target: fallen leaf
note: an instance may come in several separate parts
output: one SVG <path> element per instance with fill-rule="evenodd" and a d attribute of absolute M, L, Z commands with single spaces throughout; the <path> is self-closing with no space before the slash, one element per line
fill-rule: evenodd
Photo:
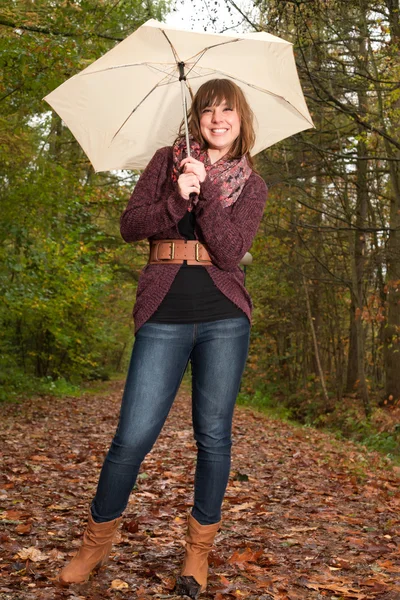
<path fill-rule="evenodd" d="M 26 511 L 18 510 L 11 509 L 4 512 L 0 517 L 0 519 L 7 520 L 19 520 L 25 518 L 31 517 L 31 514 Z"/>
<path fill-rule="evenodd" d="M 15 531 L 20 535 L 26 535 L 30 533 L 32 528 L 32 523 L 28 523 L 26 524 L 21 524 L 16 527 Z"/>
<path fill-rule="evenodd" d="M 120 579 L 116 579 L 111 582 L 111 587 L 112 589 L 121 590 L 128 589 L 129 587 L 128 583 Z"/>
<path fill-rule="evenodd" d="M 134 533 L 138 532 L 139 528 L 138 522 L 135 520 L 132 520 L 125 522 L 122 528 L 130 533 Z"/>
<path fill-rule="evenodd" d="M 167 576 L 164 574 L 155 573 L 155 576 L 162 582 L 164 587 L 168 590 L 171 591 L 175 588 L 176 582 L 176 581 L 175 577 L 171 576 Z"/>
<path fill-rule="evenodd" d="M 33 455 L 29 457 L 29 459 L 38 462 L 49 462 L 50 460 L 47 456 L 43 455 Z"/>
<path fill-rule="evenodd" d="M 256 504 L 253 502 L 247 502 L 236 506 L 233 508 L 229 509 L 229 512 L 239 512 L 251 508 Z"/>
<path fill-rule="evenodd" d="M 258 558 L 262 556 L 264 550 L 260 550 L 253 552 L 250 548 L 246 548 L 246 550 L 241 553 L 237 551 L 232 555 L 228 561 L 229 564 L 242 564 L 246 562 L 257 562 Z"/>
<path fill-rule="evenodd" d="M 105 600 L 175 598 L 172 588 L 178 564 L 182 560 L 187 517 L 192 501 L 196 448 L 192 440 L 191 405 L 189 394 L 184 389 L 177 397 L 154 452 L 147 455 L 142 469 L 150 477 L 139 479 L 137 489 L 131 496 L 121 531 L 116 537 L 107 570 L 92 578 L 88 586 L 59 593 L 53 588 L 59 569 L 79 548 L 93 491 L 111 432 L 117 422 L 123 386 L 114 380 L 105 393 L 91 394 L 89 400 L 69 398 L 35 398 L 15 407 L 0 404 L 0 434 L 7 444 L 0 451 L 5 467 L 0 473 L 0 486 L 12 484 L 5 494 L 0 492 L 0 595 L 27 600 Z M 238 440 L 233 471 L 224 505 L 223 522 L 215 547 L 210 554 L 209 597 L 218 600 L 378 600 L 399 598 L 399 554 L 397 542 L 400 528 L 400 497 L 391 492 L 394 484 L 391 468 L 381 469 L 376 453 L 363 451 L 342 440 L 338 442 L 328 434 L 309 429 L 300 435 L 287 423 L 273 421 L 239 408 L 235 415 L 234 434 Z M 49 462 L 29 459 L 33 455 L 43 458 L 40 444 L 36 450 L 31 433 L 46 441 L 46 454 Z M 235 473 L 246 473 L 248 481 L 233 478 Z M 297 460 L 292 460 L 293 452 L 302 452 Z"/>
<path fill-rule="evenodd" d="M 64 553 L 60 551 L 56 548 L 54 548 L 49 552 L 48 556 L 49 560 L 53 560 L 55 561 L 62 560 L 64 557 Z"/>
<path fill-rule="evenodd" d="M 29 560 L 33 562 L 40 562 L 48 560 L 48 555 L 42 553 L 36 546 L 30 546 L 32 547 L 24 548 L 18 552 L 15 558 L 18 558 L 24 561 Z"/>

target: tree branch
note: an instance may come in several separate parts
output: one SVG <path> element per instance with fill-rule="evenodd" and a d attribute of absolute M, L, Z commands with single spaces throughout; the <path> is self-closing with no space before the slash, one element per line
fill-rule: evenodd
<path fill-rule="evenodd" d="M 249 24 L 258 32 L 262 32 L 264 30 L 259 26 L 258 26 L 249 19 L 249 18 L 240 8 L 233 0 L 226 0 L 228 3 L 232 5 L 239 14 L 243 17 L 245 21 Z"/>
<path fill-rule="evenodd" d="M 91 37 L 105 39 L 119 42 L 123 40 L 124 38 L 112 36 L 104 34 L 96 33 L 82 32 L 84 33 L 74 32 L 67 32 L 58 30 L 54 30 L 48 29 L 44 27 L 35 27 L 35 26 L 19 24 L 11 21 L 3 17 L 0 17 L 0 25 L 14 29 L 17 29 L 30 32 L 39 33 L 44 35 L 48 35 L 66 37 L 72 37 L 74 38 L 83 36 L 89 38 Z"/>

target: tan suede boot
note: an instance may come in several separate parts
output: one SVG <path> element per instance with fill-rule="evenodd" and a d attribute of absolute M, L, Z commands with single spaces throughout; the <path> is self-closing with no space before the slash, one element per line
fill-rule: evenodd
<path fill-rule="evenodd" d="M 186 550 L 181 575 L 177 580 L 176 589 L 176 593 L 183 596 L 185 595 L 195 599 L 206 589 L 208 572 L 208 555 L 212 547 L 215 536 L 220 526 L 220 522 L 209 525 L 200 525 L 191 514 L 188 520 L 188 528 L 186 536 Z"/>
<path fill-rule="evenodd" d="M 121 517 L 109 522 L 101 523 L 96 523 L 89 512 L 88 524 L 84 533 L 81 547 L 73 558 L 62 570 L 59 575 L 59 582 L 65 585 L 76 583 L 82 583 L 86 581 L 93 570 L 101 567 L 107 560 L 112 547 L 112 543 L 117 529 L 122 518 Z"/>

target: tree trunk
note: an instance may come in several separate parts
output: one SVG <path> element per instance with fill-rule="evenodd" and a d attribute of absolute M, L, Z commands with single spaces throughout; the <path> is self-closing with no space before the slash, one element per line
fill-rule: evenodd
<path fill-rule="evenodd" d="M 400 400 L 400 166 L 400 153 L 386 137 L 384 141 L 389 164 L 390 184 L 392 195 L 390 201 L 390 232 L 387 247 L 387 322 L 384 331 L 384 356 L 386 383 L 385 388 L 385 397 L 388 402 L 395 403 Z M 398 58 L 398 50 L 400 42 L 400 25 L 398 0 L 386 0 L 388 11 L 390 31 L 390 44 L 393 51 L 392 59 L 395 65 Z M 400 100 L 397 96 L 391 105 L 390 118 L 392 124 L 390 133 L 393 138 L 398 139 L 400 130 L 398 116 L 400 108 Z M 378 96 L 381 120 L 385 131 L 388 116 L 383 105 L 380 90 L 378 90 Z"/>
<path fill-rule="evenodd" d="M 314 349 L 315 359 L 317 366 L 317 371 L 319 376 L 324 397 L 327 407 L 329 404 L 329 398 L 326 386 L 324 374 L 322 367 L 320 355 L 320 351 L 317 337 L 312 314 L 311 309 L 310 301 L 307 284 L 304 274 L 302 275 L 303 285 L 305 294 L 308 318 L 312 335 Z"/>
<path fill-rule="evenodd" d="M 357 342 L 357 357 L 358 389 L 367 416 L 371 414 L 371 409 L 365 371 L 365 349 L 362 316 L 364 301 L 364 277 L 366 254 L 366 237 L 365 230 L 368 210 L 368 192 L 367 171 L 368 167 L 366 142 L 364 137 L 365 133 L 363 127 L 359 125 L 359 138 L 357 146 L 357 153 L 356 196 L 357 200 L 356 211 L 356 224 L 357 228 L 354 234 L 354 256 L 352 274 L 352 292 L 355 309 L 354 319 Z M 359 57 L 359 67 L 361 72 L 367 71 L 368 51 L 368 31 L 365 12 L 366 8 L 365 3 L 361 1 Z M 364 116 L 367 112 L 367 95 L 365 89 L 359 89 L 358 94 L 359 115 Z"/>
<path fill-rule="evenodd" d="M 346 393 L 354 393 L 358 379 L 358 359 L 357 336 L 355 317 L 356 311 L 356 306 L 352 295 L 350 310 L 349 344 L 346 384 Z"/>

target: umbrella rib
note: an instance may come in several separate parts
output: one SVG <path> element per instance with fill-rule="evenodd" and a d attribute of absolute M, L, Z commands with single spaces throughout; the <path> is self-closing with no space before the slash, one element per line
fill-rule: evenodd
<path fill-rule="evenodd" d="M 193 69 L 198 63 L 207 51 L 216 47 L 217 47 L 228 44 L 241 41 L 239 38 L 231 40 L 227 41 L 226 41 L 219 44 L 215 44 L 211 46 L 205 48 L 197 54 L 192 56 L 189 60 L 189 61 L 195 59 L 193 58 L 198 57 L 197 59 L 186 75 L 189 75 L 190 73 Z"/>
<path fill-rule="evenodd" d="M 142 99 L 134 108 L 128 116 L 121 125 L 114 135 L 111 141 L 112 142 L 130 118 L 134 113 L 144 102 L 152 93 L 158 86 L 159 88 L 159 84 L 156 84 Z"/>
<path fill-rule="evenodd" d="M 295 110 L 299 113 L 300 116 L 308 122 L 314 127 L 314 124 L 306 117 L 302 114 L 300 110 L 296 108 L 293 104 L 284 97 L 280 95 L 267 90 L 238 78 L 231 75 L 222 71 L 216 71 L 216 73 L 223 75 L 231 79 L 239 82 L 245 85 L 263 93 L 267 94 L 284 101 L 288 104 Z"/>
<path fill-rule="evenodd" d="M 199 57 L 197 59 L 192 66 L 188 71 L 186 74 L 187 77 L 191 72 L 193 70 L 204 55 L 206 53 L 207 49 L 205 49 L 197 55 L 194 55 Z"/>
<path fill-rule="evenodd" d="M 163 81 L 158 83 L 157 86 L 158 87 L 166 86 L 167 85 L 171 85 L 178 82 L 178 79 L 174 79 L 174 80 L 171 79 L 166 81 L 164 77 L 164 79 Z M 204 77 L 204 74 L 199 74 L 201 73 L 194 75 L 190 78 L 191 80 Z M 190 88 L 189 82 L 187 79 L 186 82 L 188 89 Z"/>
<path fill-rule="evenodd" d="M 144 63 L 142 64 L 158 72 L 163 73 L 166 75 L 171 75 L 175 70 L 176 65 L 173 65 L 173 67 L 171 63 L 170 67 L 172 67 L 172 73 L 171 72 L 171 71 L 164 70 L 161 68 L 156 67 L 154 64 L 150 63 Z"/>
<path fill-rule="evenodd" d="M 199 52 L 183 62 L 186 63 L 197 57 L 198 57 L 192 66 L 185 75 L 188 76 L 193 69 L 201 59 L 208 50 L 224 45 L 229 44 L 236 42 L 241 41 L 240 38 L 234 38 L 236 39 L 226 41 L 206 47 Z M 180 59 L 175 48 L 166 33 L 163 29 L 159 30 L 162 32 L 169 44 L 177 64 L 182 61 Z"/>
<path fill-rule="evenodd" d="M 239 38 L 234 38 L 236 39 L 229 40 L 216 44 L 203 48 L 201 51 L 186 60 L 190 61 L 200 55 L 199 61 L 204 54 L 204 53 L 211 49 L 224 45 L 242 41 L 244 41 Z M 197 60 L 195 64 L 197 64 Z"/>
<path fill-rule="evenodd" d="M 176 63 L 177 63 L 181 62 L 179 57 L 171 41 L 163 29 L 161 29 L 162 34 L 164 35 L 166 39 L 169 44 L 175 59 Z"/>
<path fill-rule="evenodd" d="M 101 73 L 106 71 L 124 68 L 133 67 L 146 66 L 160 72 L 168 74 L 170 73 L 158 67 L 154 66 L 154 63 L 148 62 L 143 62 L 141 63 L 134 63 L 130 64 L 118 65 L 97 70 L 86 73 L 81 73 L 80 76 L 89 76 L 89 75 Z M 175 67 L 172 63 L 168 64 L 168 68 Z"/>

